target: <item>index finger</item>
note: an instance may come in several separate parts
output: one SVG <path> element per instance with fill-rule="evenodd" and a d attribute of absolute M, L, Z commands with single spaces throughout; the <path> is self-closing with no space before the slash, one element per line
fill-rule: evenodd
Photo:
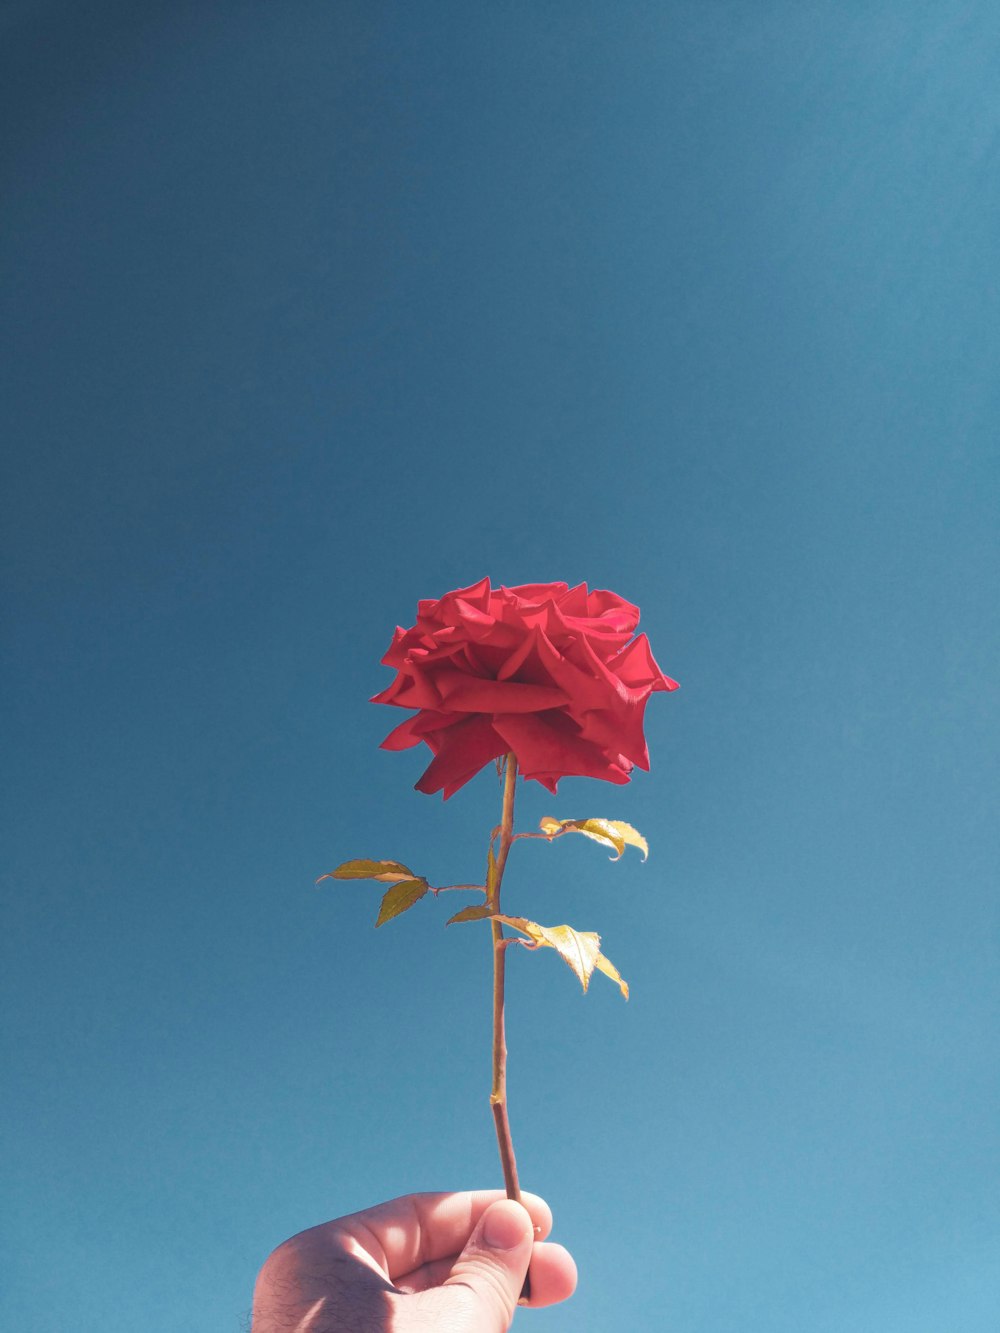
<path fill-rule="evenodd" d="M 461 1252 L 483 1213 L 496 1200 L 506 1197 L 502 1190 L 472 1192 L 412 1194 L 383 1203 L 316 1228 L 319 1232 L 329 1231 L 339 1237 L 350 1236 L 377 1262 L 390 1279 L 410 1273 L 428 1263 L 454 1256 Z M 551 1232 L 552 1214 L 546 1202 L 535 1194 L 523 1193 L 520 1200 L 534 1223 L 536 1240 L 543 1240 Z"/>

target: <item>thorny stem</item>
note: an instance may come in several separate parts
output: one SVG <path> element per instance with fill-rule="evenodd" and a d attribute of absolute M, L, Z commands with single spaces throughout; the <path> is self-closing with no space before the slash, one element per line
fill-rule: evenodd
<path fill-rule="evenodd" d="M 506 1065 L 507 1051 L 505 1039 L 504 1007 L 506 943 L 501 922 L 491 921 L 493 950 L 493 1022 L 491 1107 L 493 1112 L 507 1195 L 511 1199 L 520 1200 L 520 1192 L 506 1103 Z M 515 757 L 511 752 L 505 761 L 502 816 L 498 832 L 499 842 L 488 902 L 493 912 L 500 913 L 500 888 L 509 851 L 513 840 L 513 815 L 517 766 Z"/>

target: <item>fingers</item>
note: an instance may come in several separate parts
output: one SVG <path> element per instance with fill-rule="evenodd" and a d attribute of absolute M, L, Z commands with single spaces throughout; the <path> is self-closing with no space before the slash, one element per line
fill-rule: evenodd
<path fill-rule="evenodd" d="M 529 1271 L 531 1295 L 530 1300 L 521 1303 L 537 1308 L 557 1303 L 572 1295 L 576 1287 L 577 1273 L 575 1262 L 562 1245 L 536 1241 L 531 1254 Z M 443 1285 L 454 1269 L 458 1256 L 453 1255 L 424 1266 L 408 1274 L 395 1278 L 392 1283 L 398 1291 L 408 1294 L 416 1294 Z"/>
<path fill-rule="evenodd" d="M 530 1281 L 530 1299 L 524 1303 L 533 1308 L 541 1308 L 567 1299 L 574 1293 L 577 1283 L 577 1269 L 573 1258 L 563 1246 L 555 1243 L 536 1243 L 531 1254 L 529 1271 Z"/>
<path fill-rule="evenodd" d="M 530 1264 L 531 1298 L 524 1303 L 539 1308 L 568 1298 L 576 1287 L 576 1265 L 562 1246 L 543 1242 L 553 1222 L 548 1207 L 538 1196 L 525 1195 L 521 1205 L 496 1192 L 408 1196 L 299 1233 L 270 1256 L 258 1282 L 261 1308 L 266 1308 L 269 1289 L 278 1281 L 286 1300 L 293 1289 L 300 1304 L 343 1297 L 404 1303 L 420 1327 L 463 1328 L 482 1333 L 502 1333 L 509 1328 Z"/>
<path fill-rule="evenodd" d="M 488 1206 L 444 1283 L 439 1287 L 412 1298 L 435 1326 L 462 1326 L 483 1333 L 506 1333 L 517 1305 L 532 1254 L 534 1236 L 531 1216 L 522 1204 L 503 1198 Z M 461 1325 L 456 1322 L 457 1317 L 465 1321 Z"/>
<path fill-rule="evenodd" d="M 409 1195 L 337 1220 L 314 1230 L 343 1236 L 348 1234 L 367 1251 L 392 1280 L 461 1253 L 474 1230 L 489 1207 L 505 1197 L 501 1191 L 471 1192 Z M 549 1207 L 539 1196 L 524 1193 L 521 1201 L 530 1218 L 536 1240 L 542 1240 L 551 1232 L 552 1216 Z"/>

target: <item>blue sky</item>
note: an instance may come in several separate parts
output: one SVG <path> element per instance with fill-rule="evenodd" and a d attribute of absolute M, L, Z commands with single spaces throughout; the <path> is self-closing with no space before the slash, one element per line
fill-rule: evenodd
<path fill-rule="evenodd" d="M 305 1226 L 409 1190 L 498 1184 L 489 1093 L 486 927 L 442 928 L 455 903 L 424 903 L 375 934 L 376 889 L 312 881 L 349 855 L 397 856 L 440 883 L 476 878 L 499 801 L 489 773 L 445 803 L 411 791 L 426 759 L 377 749 L 398 714 L 365 702 L 390 679 L 378 658 L 418 600 L 470 582 L 587 581 L 638 602 L 658 661 L 683 687 L 648 708 L 652 770 L 620 789 L 581 779 L 519 793 L 518 820 L 606 814 L 639 826 L 653 854 L 612 865 L 583 838 L 517 846 L 504 887 L 508 911 L 596 930 L 633 989 L 629 1005 L 599 976 L 586 997 L 554 955 L 514 956 L 509 983 L 510 1111 L 523 1183 L 546 1196 L 582 1274 L 573 1303 L 518 1318 L 518 1327 L 694 1333 L 984 1333 L 995 1328 L 998 1277 L 997 840 L 998 171 L 1000 17 L 988 3 L 527 3 L 33 4 L 1 9 L 5 687 L 8 850 L 4 858 L 4 1325 L 36 1333 L 241 1329 L 256 1269 L 272 1245 Z"/>

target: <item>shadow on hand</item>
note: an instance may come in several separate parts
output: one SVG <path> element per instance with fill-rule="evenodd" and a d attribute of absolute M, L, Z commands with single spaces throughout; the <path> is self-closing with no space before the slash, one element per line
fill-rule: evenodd
<path fill-rule="evenodd" d="M 347 1254 L 321 1254 L 307 1250 L 294 1255 L 290 1262 L 275 1261 L 280 1251 L 266 1265 L 259 1281 L 251 1333 L 391 1333 L 394 1326 L 392 1295 L 398 1290 L 363 1260 Z"/>

